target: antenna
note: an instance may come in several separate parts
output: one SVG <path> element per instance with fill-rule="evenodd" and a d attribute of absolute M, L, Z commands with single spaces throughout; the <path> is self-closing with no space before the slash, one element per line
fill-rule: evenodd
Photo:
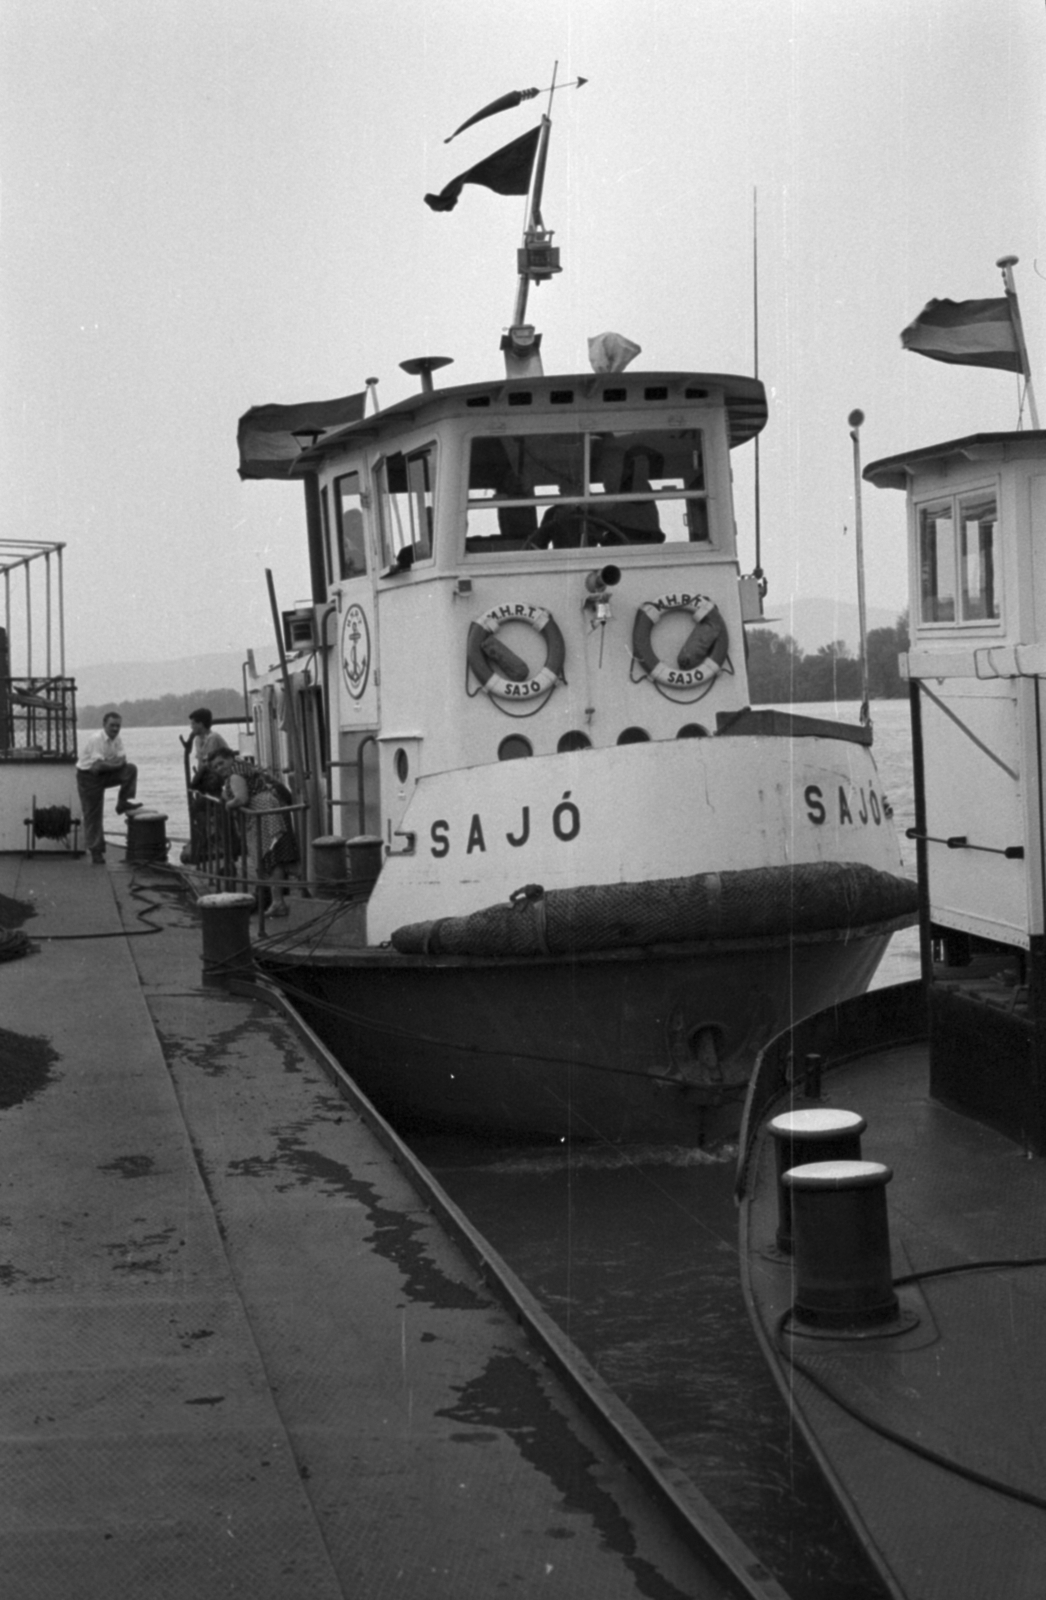
<path fill-rule="evenodd" d="M 765 596 L 767 585 L 761 565 L 761 499 L 760 476 L 760 442 L 758 432 L 755 437 L 754 488 L 755 564 L 752 575 L 759 581 L 760 595 Z M 759 377 L 759 314 L 758 291 L 758 243 L 757 188 L 753 187 L 753 241 L 752 245 L 753 267 L 753 319 L 754 341 L 754 377 Z"/>
<path fill-rule="evenodd" d="M 862 725 L 870 725 L 866 615 L 864 575 L 861 476 L 859 430 L 865 419 L 864 413 L 856 408 L 847 416 L 853 446 L 855 522 L 858 593 L 859 641 L 862 698 L 859 719 Z"/>

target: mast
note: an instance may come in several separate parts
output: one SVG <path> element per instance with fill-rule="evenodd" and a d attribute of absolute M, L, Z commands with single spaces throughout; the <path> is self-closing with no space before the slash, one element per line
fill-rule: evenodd
<path fill-rule="evenodd" d="M 1033 429 L 1038 431 L 1040 427 L 1029 362 L 1012 268 L 1018 263 L 1019 257 L 1009 255 L 999 259 L 996 264 L 1001 269 L 1011 316 L 1014 334 L 1021 366 Z"/>
<path fill-rule="evenodd" d="M 529 377 L 542 376 L 543 370 L 540 354 L 541 335 L 526 320 L 530 284 L 545 281 L 561 271 L 558 248 L 552 246 L 552 231 L 545 229 L 541 212 L 544 179 L 551 125 L 550 111 L 556 84 L 557 60 L 549 90 L 549 109 L 542 117 L 527 198 L 522 244 L 517 253 L 518 276 L 512 323 L 500 344 L 505 356 L 507 377 Z"/>

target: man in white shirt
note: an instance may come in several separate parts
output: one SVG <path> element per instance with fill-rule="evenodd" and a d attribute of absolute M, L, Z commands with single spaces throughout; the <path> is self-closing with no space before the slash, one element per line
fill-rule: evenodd
<path fill-rule="evenodd" d="M 118 786 L 116 813 L 121 814 L 142 809 L 134 800 L 137 780 L 137 767 L 127 761 L 120 735 L 122 720 L 118 713 L 110 712 L 104 716 L 102 730 L 85 739 L 77 766 L 77 783 L 82 811 L 85 842 L 93 863 L 102 864 L 105 860 L 105 843 L 103 818 L 105 789 Z"/>

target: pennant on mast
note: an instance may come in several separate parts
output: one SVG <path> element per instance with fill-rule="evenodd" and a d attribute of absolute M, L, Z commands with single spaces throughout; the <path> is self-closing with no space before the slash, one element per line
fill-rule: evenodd
<path fill-rule="evenodd" d="M 523 102 L 531 99 L 544 92 L 553 92 L 555 85 L 553 84 L 548 91 L 537 88 L 531 88 L 509 92 L 487 105 L 460 125 L 443 143 L 448 144 L 462 132 L 480 121 L 505 110 L 511 109 Z M 580 76 L 572 83 L 561 87 L 583 87 L 588 80 Z"/>
<path fill-rule="evenodd" d="M 460 125 L 443 143 L 448 144 L 464 130 L 485 119 L 502 111 L 511 109 L 525 101 L 536 97 L 540 91 L 537 87 L 509 92 L 483 108 Z"/>

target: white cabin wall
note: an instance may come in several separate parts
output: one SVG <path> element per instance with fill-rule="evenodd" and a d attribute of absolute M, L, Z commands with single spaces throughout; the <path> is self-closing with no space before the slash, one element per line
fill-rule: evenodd
<path fill-rule="evenodd" d="M 1025 947 L 1043 928 L 1041 795 L 1045 779 L 1037 703 L 1041 674 L 1046 666 L 1046 475 L 1036 472 L 1034 460 L 1007 460 L 996 450 L 980 461 L 954 455 L 914 473 L 909 495 L 909 538 L 912 647 L 908 659 L 909 676 L 920 679 L 927 831 L 932 841 L 963 836 L 976 848 L 952 849 L 936 841 L 927 844 L 931 913 L 934 923 Z M 919 507 L 940 496 L 971 493 L 992 486 L 997 496 L 996 572 L 1001 614 L 999 620 L 973 624 L 925 624 L 920 621 Z M 1022 847 L 1024 858 L 1007 858 L 1003 851 Z"/>
<path fill-rule="evenodd" d="M 1020 497 L 1022 511 L 1027 520 L 1027 539 L 1030 579 L 1028 587 L 1032 616 L 1030 638 L 1046 639 L 1046 472 L 1030 471 L 1022 487 L 1023 491 Z"/>
<path fill-rule="evenodd" d="M 714 383 L 706 400 L 603 408 L 594 380 L 584 379 L 592 394 L 570 414 L 550 413 L 541 394 L 532 410 L 470 409 L 458 398 L 424 403 L 423 419 L 413 427 L 408 413 L 386 423 L 380 413 L 371 428 L 322 461 L 321 496 L 327 507 L 328 600 L 338 608 L 326 617 L 325 639 L 331 763 L 329 782 L 331 826 L 336 833 L 380 832 L 388 842 L 410 801 L 418 776 L 499 762 L 498 747 L 508 735 L 523 735 L 538 755 L 554 753 L 563 735 L 583 732 L 597 749 L 616 745 L 624 729 L 643 729 L 652 740 L 669 740 L 696 724 L 713 734 L 718 713 L 739 710 L 749 702 L 739 593 L 726 408 Z M 665 426 L 702 428 L 707 499 L 714 540 L 711 547 L 678 543 L 571 551 L 465 557 L 469 436 L 503 428 L 527 432 Z M 492 699 L 467 677 L 466 653 L 470 623 L 507 600 L 541 606 L 550 612 L 565 637 L 564 681 L 544 700 L 510 704 Z M 729 630 L 729 665 L 699 694 L 664 695 L 648 680 L 633 681 L 632 632 L 637 609 L 645 602 L 676 592 L 710 595 Z M 436 443 L 433 558 L 391 578 L 381 540 L 378 465 L 386 453 L 413 451 Z M 342 581 L 338 574 L 337 478 L 358 471 L 369 568 L 367 575 Z M 362 690 L 350 683 L 345 668 L 350 610 L 365 617 L 369 674 Z M 604 629 L 594 629 L 586 576 L 609 565 L 620 566 L 621 582 L 610 590 L 610 616 Z M 545 641 L 520 622 L 499 629 L 499 638 L 537 671 L 545 661 Z M 693 620 L 675 612 L 658 625 L 658 653 L 666 661 L 688 636 Z M 357 797 L 362 747 L 366 806 L 362 818 Z M 400 779 L 398 762 L 407 761 L 408 777 Z"/>

